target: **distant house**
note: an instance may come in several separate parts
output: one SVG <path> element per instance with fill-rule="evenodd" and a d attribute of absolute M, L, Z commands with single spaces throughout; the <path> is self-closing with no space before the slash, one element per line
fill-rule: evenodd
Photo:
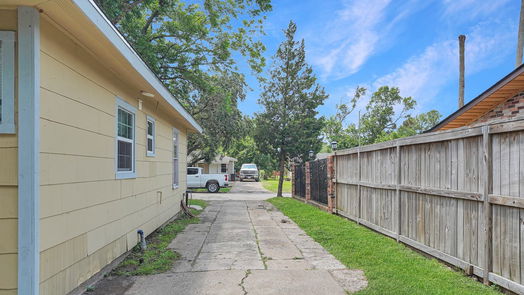
<path fill-rule="evenodd" d="M 207 164 L 205 161 L 200 161 L 196 164 L 203 169 L 205 173 L 211 173 L 209 174 L 218 173 L 222 173 L 230 175 L 230 176 L 235 174 L 235 164 L 238 160 L 234 158 L 227 156 L 221 155 L 217 155 L 213 161 Z"/>
<path fill-rule="evenodd" d="M 521 65 L 481 94 L 437 124 L 436 126 L 429 130 L 429 132 L 433 131 L 446 130 L 465 126 L 481 124 L 490 121 L 507 119 L 520 116 L 524 116 L 524 65 Z"/>
<path fill-rule="evenodd" d="M 149 234 L 179 213 L 181 200 L 186 189 L 186 141 L 188 133 L 201 132 L 201 128 L 164 86 L 91 0 L 51 0 L 47 1 L 20 0 L 3 2 L 0 8 L 0 110 L 0 294 L 67 294 L 138 244 L 138 228 Z"/>

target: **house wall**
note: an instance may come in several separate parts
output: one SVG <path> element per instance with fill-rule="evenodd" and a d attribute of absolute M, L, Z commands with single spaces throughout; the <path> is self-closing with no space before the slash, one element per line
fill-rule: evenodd
<path fill-rule="evenodd" d="M 206 174 L 210 173 L 209 172 L 209 165 L 205 163 L 198 163 L 197 166 L 203 169 L 203 173 Z"/>
<path fill-rule="evenodd" d="M 18 200 L 17 185 L 18 179 L 17 175 L 18 167 L 17 157 L 18 149 L 18 139 L 16 134 L 0 134 L 0 238 L 0 295 L 17 294 L 17 232 Z M 15 10 L 0 10 L 0 30 L 16 31 L 17 27 L 17 14 Z M 15 92 L 15 111 L 16 113 L 17 99 Z"/>
<path fill-rule="evenodd" d="M 510 98 L 485 114 L 480 118 L 472 124 L 483 123 L 489 121 L 497 119 L 508 119 L 513 117 L 520 116 L 524 115 L 524 91 Z"/>
<path fill-rule="evenodd" d="M 137 244 L 137 228 L 149 234 L 179 212 L 179 204 L 186 187 L 186 130 L 179 128 L 181 144 L 179 166 L 180 186 L 177 190 L 172 188 L 173 167 L 172 160 L 172 128 L 182 125 L 169 118 L 168 114 L 153 110 L 155 104 L 144 98 L 143 111 L 138 110 L 137 101 L 139 90 L 132 85 L 121 80 L 66 33 L 42 16 L 41 25 L 41 172 L 41 294 L 64 294 L 70 291 L 99 271 L 105 266 Z M 136 107 L 136 178 L 117 180 L 115 174 L 116 96 Z M 156 157 L 146 157 L 146 114 L 156 119 Z M 8 179 L 10 184 L 16 184 L 16 179 Z M 0 212 L 6 211 L 2 205 Z M 0 260 L 0 271 L 3 265 Z"/>
<path fill-rule="evenodd" d="M 219 163 L 212 163 L 208 165 L 208 172 L 206 173 L 213 174 L 219 174 L 223 173 L 221 170 L 221 164 Z M 227 164 L 227 172 L 224 172 L 228 174 L 233 174 L 234 172 L 234 164 L 233 162 L 229 162 L 231 163 Z"/>

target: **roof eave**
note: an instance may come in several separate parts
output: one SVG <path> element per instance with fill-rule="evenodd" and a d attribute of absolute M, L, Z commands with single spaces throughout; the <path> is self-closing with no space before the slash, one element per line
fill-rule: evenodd
<path fill-rule="evenodd" d="M 424 132 L 425 133 L 436 131 L 443 127 L 447 125 L 456 118 L 463 114 L 469 110 L 487 97 L 492 94 L 511 81 L 515 78 L 524 73 L 524 64 L 521 65 L 508 74 L 485 91 L 462 107 L 441 121 L 430 129 Z"/>

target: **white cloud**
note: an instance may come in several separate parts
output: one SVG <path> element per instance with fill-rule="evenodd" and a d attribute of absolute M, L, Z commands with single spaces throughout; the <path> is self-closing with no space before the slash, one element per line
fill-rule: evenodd
<path fill-rule="evenodd" d="M 422 53 L 411 58 L 396 70 L 375 80 L 372 84 L 374 89 L 386 85 L 399 87 L 403 96 L 411 96 L 417 100 L 419 109 L 437 108 L 435 100 L 440 90 L 447 84 L 458 79 L 458 40 L 447 40 L 437 42 L 425 48 Z M 514 37 L 513 31 L 509 24 L 490 22 L 474 26 L 466 36 L 466 88 L 467 86 L 467 76 L 498 64 L 511 50 Z"/>
<path fill-rule="evenodd" d="M 444 12 L 444 16 L 448 17 L 451 16 L 458 17 L 463 20 L 468 19 L 472 19 L 482 15 L 488 15 L 492 13 L 504 5 L 511 1 L 509 0 L 494 0 L 489 1 L 485 0 L 443 0 L 443 4 L 445 8 Z"/>
<path fill-rule="evenodd" d="M 322 33 L 322 43 L 313 43 L 312 53 L 313 51 L 312 62 L 322 70 L 322 76 L 327 77 L 342 78 L 357 72 L 366 61 L 375 51 L 376 46 L 380 36 L 379 24 L 383 21 L 388 6 L 391 0 L 379 0 L 361 1 L 358 0 L 344 3 L 344 8 L 336 12 L 333 16 L 334 20 L 327 24 L 325 32 Z"/>

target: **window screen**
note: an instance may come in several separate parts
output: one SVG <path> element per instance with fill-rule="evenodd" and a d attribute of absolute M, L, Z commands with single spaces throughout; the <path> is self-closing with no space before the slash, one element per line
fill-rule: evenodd
<path fill-rule="evenodd" d="M 134 127 L 134 114 L 123 109 L 119 107 L 118 112 L 118 152 L 118 162 L 117 166 L 119 171 L 133 171 L 133 149 L 134 141 L 133 143 Z"/>
<path fill-rule="evenodd" d="M 147 134 L 146 138 L 147 152 L 147 156 L 154 156 L 155 154 L 155 120 L 151 117 L 147 116 Z"/>
<path fill-rule="evenodd" d="M 14 32 L 6 31 L 0 31 L 0 133 L 15 133 L 14 116 L 14 90 L 15 86 L 14 81 Z"/>
<path fill-rule="evenodd" d="M 136 167 L 135 163 L 136 159 L 135 154 L 135 140 L 136 108 L 120 98 L 117 98 L 116 119 L 116 148 L 115 163 L 116 179 L 135 178 L 136 176 Z"/>

